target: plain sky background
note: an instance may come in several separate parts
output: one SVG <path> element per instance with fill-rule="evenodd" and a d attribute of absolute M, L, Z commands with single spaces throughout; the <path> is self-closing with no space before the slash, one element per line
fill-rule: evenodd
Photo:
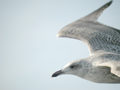
<path fill-rule="evenodd" d="M 57 32 L 64 26 L 84 16 L 98 8 L 110 0 L 0 0 L 0 90 L 120 90 L 120 84 L 100 84 L 91 82 L 72 75 L 65 75 L 55 78 L 51 78 L 52 73 L 53 73 L 57 70 L 62 68 L 66 64 L 71 61 L 74 60 L 87 57 L 89 55 L 87 46 L 84 45 L 81 41 L 72 39 L 64 38 L 60 38 L 56 37 Z M 99 19 L 99 21 L 107 25 L 120 29 L 120 0 L 114 0 L 113 4 L 107 9 L 104 12 Z"/>

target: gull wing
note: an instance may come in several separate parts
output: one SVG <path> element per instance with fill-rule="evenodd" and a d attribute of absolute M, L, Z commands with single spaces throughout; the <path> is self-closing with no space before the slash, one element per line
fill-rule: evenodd
<path fill-rule="evenodd" d="M 99 56 L 95 61 L 94 59 L 93 65 L 96 67 L 101 67 L 101 66 L 105 67 L 109 67 L 111 71 L 111 73 L 112 73 L 118 76 L 119 78 L 120 76 L 120 55 L 119 54 L 115 54 L 111 53 L 112 54 L 108 53 L 110 54 L 103 54 Z"/>
<path fill-rule="evenodd" d="M 58 34 L 59 37 L 65 37 L 77 39 L 82 41 L 87 44 L 91 53 L 92 54 L 93 54 L 97 51 L 102 50 L 106 52 L 111 52 L 120 54 L 120 30 L 107 26 L 97 22 L 86 20 L 80 19 L 82 20 L 78 20 L 68 25 L 61 29 L 61 30 Z M 111 0 L 110 2 L 103 6 L 106 7 L 110 4 Z M 100 14 L 99 10 L 98 8 L 98 11 Z M 92 13 L 90 16 L 88 15 L 90 17 L 91 17 Z M 96 10 L 95 13 L 97 12 Z"/>
<path fill-rule="evenodd" d="M 83 20 L 92 21 L 96 21 L 104 10 L 112 4 L 112 0 L 111 1 L 107 3 L 98 9 L 86 16 L 81 19 Z"/>

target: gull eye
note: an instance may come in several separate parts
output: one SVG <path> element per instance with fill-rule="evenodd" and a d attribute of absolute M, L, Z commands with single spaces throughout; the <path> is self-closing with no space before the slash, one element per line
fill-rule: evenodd
<path fill-rule="evenodd" d="M 76 66 L 73 65 L 71 65 L 70 68 L 72 69 Z"/>

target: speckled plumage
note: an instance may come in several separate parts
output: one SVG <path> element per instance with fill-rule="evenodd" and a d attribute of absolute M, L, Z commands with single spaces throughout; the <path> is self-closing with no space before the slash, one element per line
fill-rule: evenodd
<path fill-rule="evenodd" d="M 65 37 L 77 39 L 82 41 L 88 45 L 90 52 L 90 56 L 87 58 L 81 60 L 75 61 L 71 63 L 62 69 L 66 74 L 72 74 L 83 78 L 92 81 L 102 83 L 120 83 L 120 30 L 114 28 L 109 26 L 104 25 L 98 22 L 97 21 L 98 18 L 103 11 L 105 9 L 109 6 L 111 5 L 112 1 L 111 1 L 107 3 L 100 8 L 88 15 L 68 25 L 63 28 L 62 29 L 58 34 L 59 37 Z M 82 67 L 79 67 L 73 70 L 69 69 L 71 65 L 75 65 L 79 64 L 78 66 L 82 65 Z"/>

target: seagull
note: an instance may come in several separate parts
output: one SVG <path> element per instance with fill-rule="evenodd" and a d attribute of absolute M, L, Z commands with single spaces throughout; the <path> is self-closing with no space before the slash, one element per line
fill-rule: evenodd
<path fill-rule="evenodd" d="M 75 60 L 71 62 L 66 65 L 60 70 L 56 71 L 58 72 L 53 73 L 52 77 L 56 77 L 60 75 L 68 74 L 77 76 L 89 81 L 99 83 L 120 83 L 120 30 L 114 28 L 100 23 L 97 20 L 103 11 L 112 4 L 112 0 L 111 0 L 101 7 L 88 15 L 78 20 L 73 22 L 62 28 L 58 34 L 56 34 L 60 37 L 64 37 L 76 39 L 80 40 L 85 43 L 88 47 L 90 52 L 90 56 L 87 57 L 79 60 Z"/>

